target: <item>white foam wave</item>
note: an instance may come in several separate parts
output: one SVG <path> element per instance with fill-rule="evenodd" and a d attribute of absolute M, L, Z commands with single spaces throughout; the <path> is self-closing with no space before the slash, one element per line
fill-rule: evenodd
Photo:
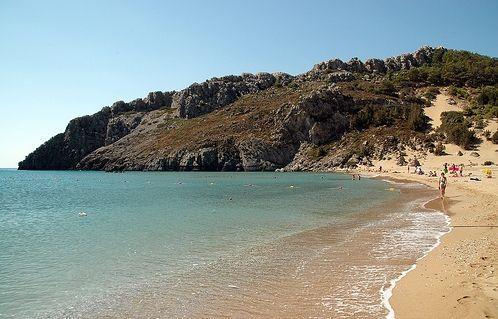
<path fill-rule="evenodd" d="M 448 229 L 443 231 L 436 232 L 436 242 L 424 252 L 424 254 L 416 260 L 414 264 L 407 269 L 401 272 L 399 276 L 389 281 L 389 285 L 387 287 L 383 287 L 380 292 L 382 297 L 382 305 L 388 310 L 388 314 L 386 315 L 386 319 L 395 319 L 395 313 L 390 302 L 390 300 L 393 294 L 393 290 L 398 282 L 404 277 L 411 271 L 417 268 L 417 262 L 429 254 L 433 250 L 440 245 L 442 236 L 448 233 L 452 230 L 451 223 L 449 216 L 439 211 L 439 212 L 444 218 Z M 431 201 L 427 201 L 421 206 L 424 206 Z"/>
<path fill-rule="evenodd" d="M 427 186 L 421 183 L 415 182 L 403 182 L 395 181 L 387 179 L 382 179 L 382 181 L 389 183 L 389 184 L 401 186 L 404 188 L 427 188 Z"/>

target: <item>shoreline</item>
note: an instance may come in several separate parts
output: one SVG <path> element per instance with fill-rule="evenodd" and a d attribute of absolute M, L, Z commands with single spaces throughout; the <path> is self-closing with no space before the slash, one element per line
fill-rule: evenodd
<path fill-rule="evenodd" d="M 396 317 L 395 312 L 392 305 L 390 301 L 393 295 L 393 291 L 396 287 L 399 282 L 412 271 L 416 269 L 419 261 L 425 258 L 435 249 L 442 243 L 442 238 L 447 234 L 452 231 L 451 220 L 449 216 L 442 211 L 433 209 L 427 206 L 432 202 L 438 200 L 438 198 L 426 201 L 422 206 L 425 209 L 431 210 L 439 212 L 445 216 L 446 221 L 448 229 L 447 231 L 443 231 L 437 236 L 436 241 L 433 246 L 420 257 L 416 259 L 414 264 L 408 269 L 403 271 L 398 277 L 391 280 L 388 288 L 381 291 L 382 297 L 382 305 L 388 310 L 388 314 L 385 319 L 395 319 Z"/>
<path fill-rule="evenodd" d="M 389 311 L 387 318 L 391 319 L 396 318 L 492 318 L 498 315 L 496 304 L 498 295 L 498 280 L 495 272 L 498 231 L 496 227 L 485 226 L 496 226 L 496 216 L 498 199 L 494 192 L 496 185 L 493 180 L 487 182 L 492 185 L 485 190 L 482 184 L 469 183 L 463 179 L 453 180 L 444 203 L 437 198 L 423 205 L 428 209 L 433 209 L 443 212 L 449 220 L 450 230 L 439 237 L 437 244 L 422 257 L 418 259 L 412 267 L 400 274 L 383 293 L 384 305 Z M 402 180 L 426 185 L 437 191 L 428 177 L 409 174 L 384 172 L 375 176 L 375 178 L 392 180 L 396 182 Z M 469 241 L 475 244 L 469 247 Z M 447 251 L 453 252 L 450 256 Z M 487 202 L 482 200 L 488 198 Z M 459 227 L 457 231 L 454 226 Z M 474 270 L 469 268 L 479 268 Z"/>
<path fill-rule="evenodd" d="M 152 316 L 170 314 L 201 318 L 218 313 L 230 316 L 263 317 L 271 317 L 277 314 L 283 317 L 310 317 L 325 312 L 332 318 L 349 318 L 353 311 L 358 318 L 369 318 L 373 316 L 388 317 L 390 312 L 385 305 L 382 293 L 389 281 L 398 281 L 399 273 L 427 254 L 427 247 L 408 259 L 399 252 L 409 249 L 410 238 L 405 238 L 400 251 L 393 248 L 397 239 L 388 235 L 387 242 L 381 243 L 385 230 L 394 231 L 398 225 L 402 229 L 412 222 L 418 224 L 414 219 L 400 220 L 393 216 L 386 225 L 371 226 L 372 216 L 378 216 L 384 222 L 386 204 L 390 207 L 389 214 L 393 214 L 395 210 L 426 211 L 425 204 L 431 200 L 427 189 L 419 184 L 412 190 L 406 183 L 402 185 L 392 185 L 402 193 L 401 200 L 392 199 L 367 209 L 354 212 L 350 221 L 336 225 L 328 225 L 310 229 L 284 237 L 273 243 L 252 248 L 243 255 L 252 256 L 250 260 L 257 260 L 265 256 L 268 260 L 256 268 L 248 263 L 249 268 L 244 267 L 247 260 L 239 258 L 238 254 L 232 257 L 244 268 L 234 267 L 231 259 L 210 265 L 209 269 L 215 269 L 226 273 L 217 289 L 222 289 L 222 295 L 212 296 L 212 300 L 196 301 L 203 306 L 198 309 L 195 305 L 184 314 L 174 307 L 175 303 L 166 308 L 154 310 L 155 305 L 159 304 L 159 300 L 155 298 L 149 299 L 148 293 L 138 295 L 127 301 L 131 308 L 118 307 L 105 314 L 113 318 L 123 318 L 139 309 L 139 313 L 147 313 Z M 343 240 L 353 226 L 356 227 L 360 221 L 359 236 L 354 243 L 369 243 L 354 245 L 362 251 L 353 252 L 349 249 L 330 250 L 330 244 L 344 246 Z M 296 265 L 291 262 L 293 256 L 301 256 L 302 252 L 312 253 L 312 257 L 303 259 L 302 268 L 290 278 L 286 274 L 296 269 L 287 267 Z M 253 272 L 260 281 L 257 286 L 237 281 L 242 277 L 234 276 L 241 272 L 245 274 Z M 368 286 L 366 290 L 351 289 L 350 285 L 340 286 L 344 281 L 344 275 L 353 276 L 354 281 L 346 281 L 359 287 L 363 284 Z M 249 310 L 244 300 L 232 293 L 235 289 L 241 291 L 255 303 Z M 430 251 L 441 235 L 436 231 L 434 235 L 427 233 L 425 239 L 429 239 Z M 341 275 L 337 275 L 330 271 L 330 267 L 338 255 L 341 262 L 337 263 Z M 364 304 L 355 305 L 359 297 L 351 296 L 357 293 L 365 294 Z M 392 260 L 376 259 L 389 250 Z M 275 269 L 276 273 L 267 278 L 258 274 L 266 273 L 269 269 Z M 371 252 L 384 247 L 373 254 L 370 260 L 364 259 Z M 189 296 L 185 301 L 188 306 L 192 304 Z M 206 292 L 196 291 L 194 296 L 202 295 Z M 347 261 L 347 267 L 341 267 L 342 261 Z M 372 267 L 373 274 L 365 270 Z M 383 269 L 381 274 L 379 267 L 376 271 L 376 264 Z M 274 247 L 280 247 L 279 252 L 274 251 Z M 277 294 L 270 294 L 263 298 L 269 291 Z M 356 269 L 352 272 L 345 268 Z M 284 290 L 288 293 L 277 293 Z M 356 276 L 364 276 L 361 280 Z M 278 282 L 278 288 L 273 287 Z M 402 211 L 401 216 L 407 213 Z"/>

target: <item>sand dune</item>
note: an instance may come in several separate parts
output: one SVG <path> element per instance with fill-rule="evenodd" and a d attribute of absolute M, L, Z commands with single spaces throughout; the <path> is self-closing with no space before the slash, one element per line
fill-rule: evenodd
<path fill-rule="evenodd" d="M 430 122 L 435 129 L 441 125 L 441 121 L 440 117 L 441 113 L 451 111 L 462 111 L 461 105 L 454 104 L 454 105 L 448 103 L 449 99 L 454 99 L 446 94 L 439 94 L 434 101 L 430 107 L 425 108 L 426 115 L 430 117 L 432 121 Z"/>

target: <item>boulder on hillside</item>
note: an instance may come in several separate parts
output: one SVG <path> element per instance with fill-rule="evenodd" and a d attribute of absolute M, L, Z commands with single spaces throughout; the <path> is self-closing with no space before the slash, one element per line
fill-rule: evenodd
<path fill-rule="evenodd" d="M 355 154 L 356 155 L 354 155 L 347 161 L 346 166 L 349 167 L 356 167 L 358 165 L 360 161 L 359 156 Z"/>
<path fill-rule="evenodd" d="M 450 98 L 446 99 L 446 102 L 450 105 L 455 105 L 457 104 L 455 100 L 453 98 Z"/>

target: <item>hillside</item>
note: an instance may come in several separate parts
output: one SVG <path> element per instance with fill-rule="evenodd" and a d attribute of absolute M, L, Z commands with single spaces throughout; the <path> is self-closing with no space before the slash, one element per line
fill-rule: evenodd
<path fill-rule="evenodd" d="M 498 59 L 466 52 L 439 48 L 423 47 L 415 52 L 383 60 L 371 59 L 364 62 L 354 58 L 347 63 L 336 59 L 317 64 L 308 72 L 295 76 L 283 73 L 264 73 L 214 78 L 200 84 L 196 83 L 178 92 L 151 92 L 146 97 L 128 102 L 119 101 L 94 114 L 73 119 L 64 131 L 47 141 L 19 163 L 19 169 L 82 169 L 116 171 L 125 170 L 247 170 L 322 170 L 360 165 L 369 165 L 377 159 L 396 158 L 402 165 L 408 150 L 415 150 L 425 153 L 439 153 L 439 142 L 458 144 L 469 150 L 488 137 L 493 141 L 493 133 L 498 143 L 498 135 L 494 132 L 486 133 L 482 128 L 495 122 L 494 118 L 498 117 Z M 444 113 L 440 127 L 435 131 L 424 111 L 430 112 L 431 103 L 443 88 L 451 93 L 465 108 L 456 115 Z"/>

